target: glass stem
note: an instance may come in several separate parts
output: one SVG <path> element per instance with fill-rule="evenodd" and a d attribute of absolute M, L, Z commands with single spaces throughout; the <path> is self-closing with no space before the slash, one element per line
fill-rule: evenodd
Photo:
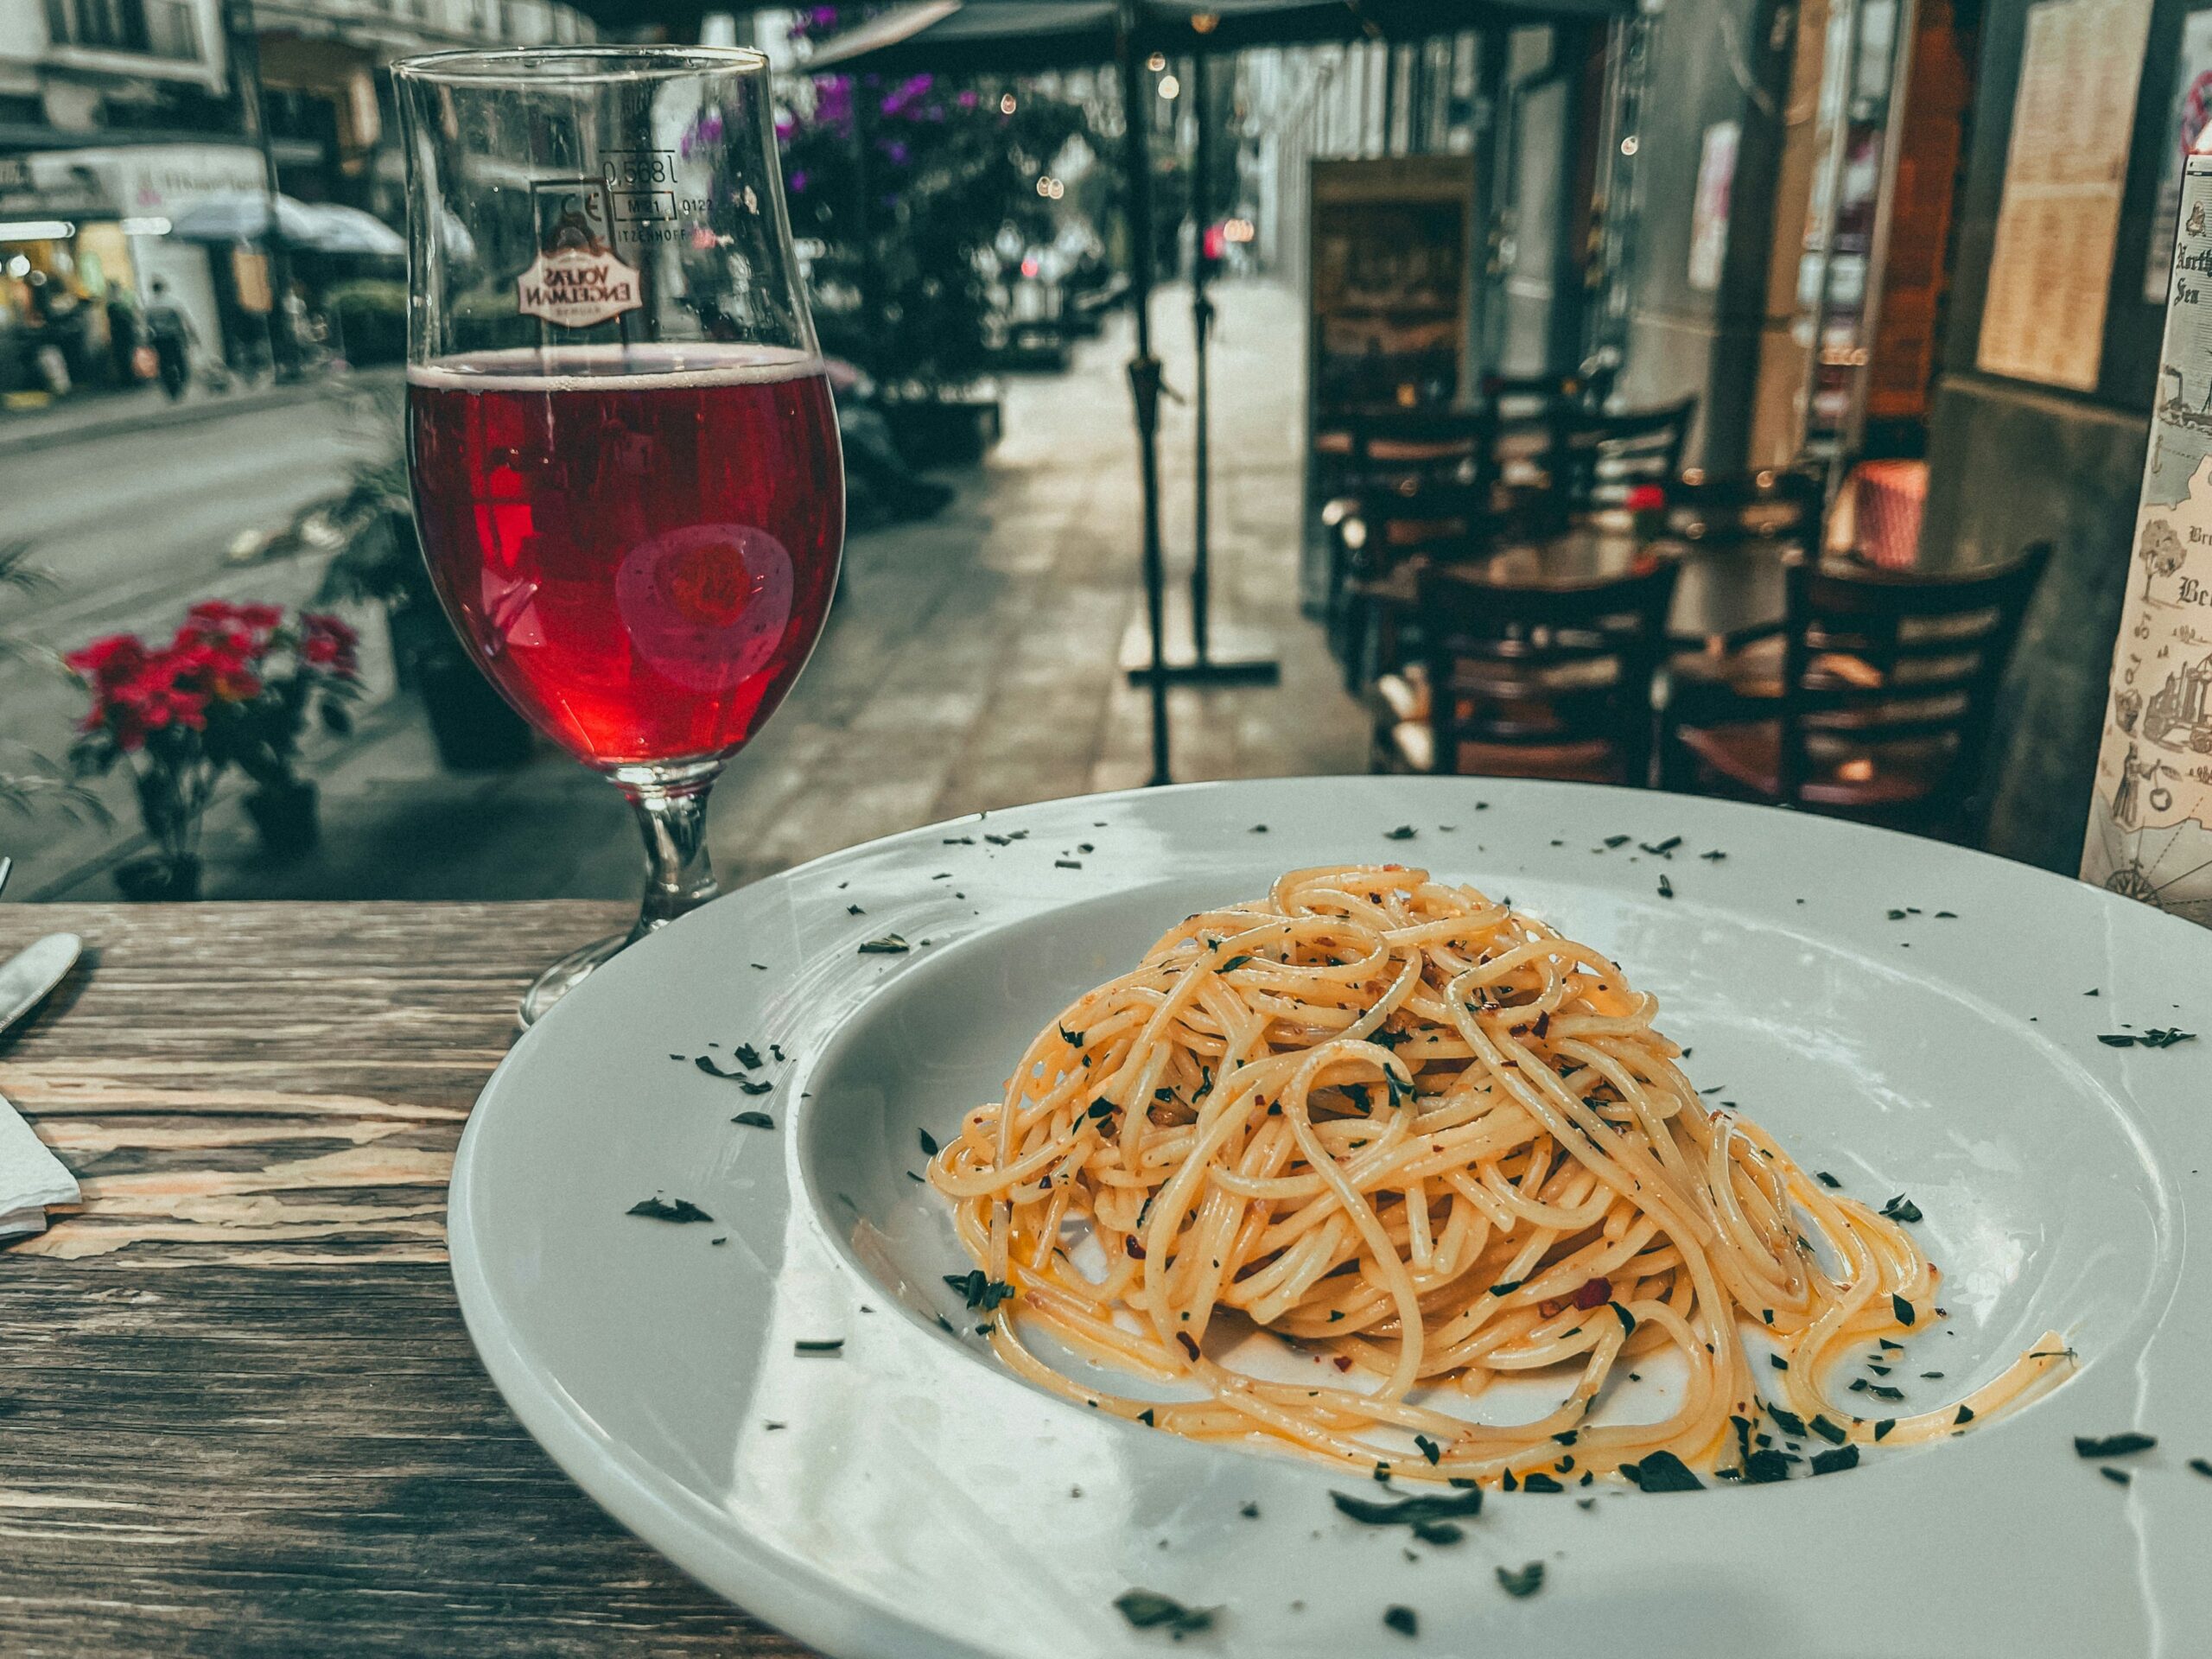
<path fill-rule="evenodd" d="M 706 805 L 719 766 L 710 766 L 696 775 L 667 775 L 634 779 L 617 775 L 616 780 L 636 812 L 648 859 L 649 874 L 639 917 L 629 937 L 632 943 L 719 895 L 706 839 Z"/>

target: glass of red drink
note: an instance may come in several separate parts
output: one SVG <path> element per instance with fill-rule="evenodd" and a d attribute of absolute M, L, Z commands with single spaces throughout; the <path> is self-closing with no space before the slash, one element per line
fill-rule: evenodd
<path fill-rule="evenodd" d="M 525 1024 L 616 950 L 715 895 L 703 820 L 713 779 L 778 707 L 814 646 L 835 590 L 843 537 L 844 484 L 836 414 L 796 265 L 779 168 L 766 58 L 734 48 L 575 48 L 445 53 L 397 65 L 410 175 L 409 461 L 420 534 L 435 588 L 455 628 L 493 684 L 534 726 L 622 789 L 641 823 L 651 873 L 637 925 L 554 963 L 524 998 Z"/>

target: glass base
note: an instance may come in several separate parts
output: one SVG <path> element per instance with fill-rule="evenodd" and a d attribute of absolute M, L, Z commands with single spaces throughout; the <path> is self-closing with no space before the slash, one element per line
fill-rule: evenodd
<path fill-rule="evenodd" d="M 613 935 L 581 947 L 556 961 L 526 989 L 519 1006 L 519 1021 L 525 1029 L 535 1024 L 572 988 L 632 942 L 632 935 Z"/>

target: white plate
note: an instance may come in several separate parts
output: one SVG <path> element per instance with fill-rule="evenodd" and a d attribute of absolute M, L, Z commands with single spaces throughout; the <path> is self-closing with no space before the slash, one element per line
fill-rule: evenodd
<path fill-rule="evenodd" d="M 1945 846 L 1774 811 L 1640 792 L 1490 780 L 1353 779 L 1222 785 L 1060 802 L 928 829 L 844 852 L 736 893 L 615 960 L 524 1039 L 488 1085 L 467 1128 L 453 1182 L 450 1236 L 460 1300 L 487 1368 L 524 1422 L 588 1492 L 694 1574 L 777 1625 L 838 1656 L 1089 1656 L 1159 1652 L 1164 1636 L 1130 1630 L 1110 1604 L 1134 1586 L 1226 1611 L 1189 1649 L 1224 1655 L 2112 1655 L 2212 1651 L 2212 1483 L 2185 1463 L 2212 1453 L 2212 1268 L 2185 1258 L 2186 1205 L 2212 1161 L 2212 934 L 2064 879 Z M 1860 1198 L 1913 1197 L 1950 1316 L 1899 1367 L 1916 1409 L 1964 1394 L 2053 1326 L 2080 1351 L 2079 1372 L 2028 1408 L 1936 1446 L 1880 1456 L 1843 1476 L 1674 1496 L 1608 1489 L 1589 1512 L 1565 1497 L 1493 1494 L 1461 1545 L 1435 1549 L 1339 1518 L 1327 1491 L 1360 1483 L 1288 1458 L 1192 1443 L 1047 1397 L 935 1319 L 960 1311 L 939 1275 L 966 1269 L 936 1198 L 915 1182 L 918 1126 L 948 1133 L 1050 1016 L 1201 904 L 1260 894 L 1283 868 L 1351 860 L 1417 863 L 1502 893 L 1611 953 L 1662 999 L 1662 1028 L 1694 1050 L 1688 1068 Z M 690 1063 L 747 1042 L 790 1055 L 757 1100 Z M 2071 1435 L 2156 1433 L 2124 1488 L 2075 1454 Z M 2179 1025 L 2205 1039 L 2159 1050 L 2101 1046 L 2098 1033 Z M 702 1206 L 712 1224 L 673 1225 L 625 1213 L 653 1194 Z M 1491 1569 L 1541 1559 L 1550 1575 L 1534 1598 L 1507 1598 Z M 1392 1603 L 1419 1613 L 1411 1641 L 1380 1624 Z M 917 944 L 905 957 L 856 950 L 891 931 Z M 770 1111 L 773 1131 L 732 1126 L 741 1109 Z M 797 1343 L 842 1338 L 837 1357 L 802 1356 Z M 1671 858 L 1638 850 L 1680 835 Z"/>

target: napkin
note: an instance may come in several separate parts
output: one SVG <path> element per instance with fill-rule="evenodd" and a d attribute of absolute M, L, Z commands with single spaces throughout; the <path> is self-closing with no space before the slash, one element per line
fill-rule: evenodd
<path fill-rule="evenodd" d="M 74 1204 L 80 1200 L 78 1183 L 3 1096 L 0 1098 L 0 1239 L 42 1231 L 46 1225 L 45 1205 Z"/>

